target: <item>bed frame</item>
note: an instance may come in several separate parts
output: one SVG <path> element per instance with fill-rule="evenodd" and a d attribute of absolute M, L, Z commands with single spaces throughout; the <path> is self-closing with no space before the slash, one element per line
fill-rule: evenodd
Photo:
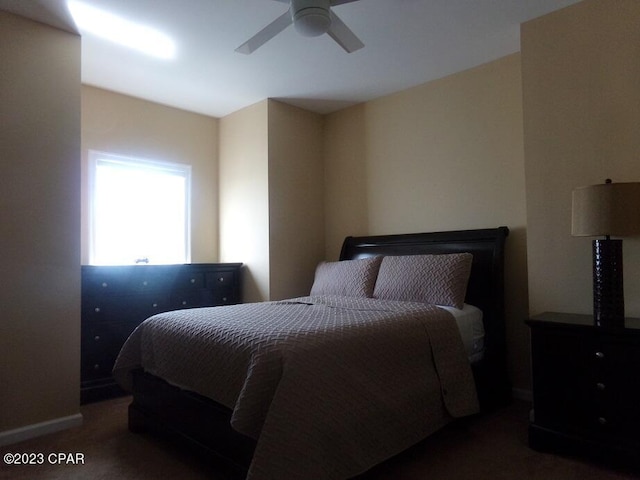
<path fill-rule="evenodd" d="M 473 254 L 473 262 L 465 302 L 476 306 L 482 310 L 485 330 L 485 351 L 483 359 L 472 365 L 482 411 L 487 411 L 509 402 L 511 390 L 507 375 L 506 362 L 504 305 L 504 243 L 509 231 L 507 227 L 491 229 L 379 236 L 347 237 L 343 243 L 340 260 L 347 260 L 379 255 L 438 254 L 468 252 Z M 211 458 L 225 460 L 218 465 L 225 465 L 233 475 L 243 479 L 250 463 L 255 446 L 255 441 L 236 432 L 230 427 L 231 410 L 203 396 L 177 388 L 139 369 L 133 373 L 133 400 L 129 407 L 129 429 L 133 432 L 151 431 L 187 441 L 190 445 Z"/>

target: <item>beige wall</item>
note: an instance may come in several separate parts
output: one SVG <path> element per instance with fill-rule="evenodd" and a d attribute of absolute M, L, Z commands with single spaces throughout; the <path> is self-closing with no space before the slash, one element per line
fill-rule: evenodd
<path fill-rule="evenodd" d="M 80 299 L 80 37 L 0 11 L 0 173 L 0 197 L 2 266 L 0 272 L 0 444 L 6 439 L 3 434 L 44 422 L 50 422 L 49 427 L 63 426 L 70 416 L 79 421 Z"/>
<path fill-rule="evenodd" d="M 592 269 L 591 238 L 571 238 L 571 191 L 577 186 L 601 183 L 608 177 L 615 182 L 640 181 L 640 107 L 640 3 L 636 0 L 588 0 L 524 24 L 521 39 L 522 44 L 528 235 L 530 309 L 533 314 L 548 311 L 592 313 Z M 640 316 L 640 240 L 636 238 L 624 239 L 624 258 L 626 310 L 628 316 Z"/>
<path fill-rule="evenodd" d="M 324 197 L 325 215 L 326 259 L 336 260 L 339 256 L 341 245 L 345 237 L 349 235 L 357 236 L 370 234 L 368 205 L 369 201 L 368 184 L 368 156 L 366 112 L 368 104 L 359 104 L 325 117 L 324 133 L 325 193 Z"/>
<path fill-rule="evenodd" d="M 315 267 L 324 257 L 325 250 L 324 235 L 323 181 L 322 116 L 269 99 L 268 107 L 269 143 L 269 197 L 270 263 L 271 267 L 270 284 L 271 299 L 280 299 L 309 294 L 313 281 Z"/>
<path fill-rule="evenodd" d="M 146 159 L 188 164 L 192 166 L 191 221 L 191 262 L 210 262 L 218 260 L 218 198 L 217 194 L 218 178 L 218 119 L 205 116 L 88 86 L 82 86 L 82 264 L 89 264 L 88 202 L 87 173 L 88 151 L 93 150 Z"/>
<path fill-rule="evenodd" d="M 268 300 L 270 296 L 269 197 L 268 138 L 268 101 L 266 100 L 220 119 L 219 187 L 220 249 L 220 260 L 227 262 L 241 262 L 245 263 L 243 278 L 243 298 L 245 302 Z"/>
<path fill-rule="evenodd" d="M 325 127 L 325 203 L 327 222 L 327 258 L 337 259 L 344 236 L 356 234 L 386 234 L 508 226 L 511 230 L 506 249 L 506 300 L 508 352 L 512 383 L 518 388 L 529 389 L 528 333 L 523 323 L 527 313 L 526 233 L 520 56 L 515 54 L 479 67 L 329 115 Z"/>
<path fill-rule="evenodd" d="M 315 267 L 324 255 L 323 177 L 322 154 L 322 116 L 272 100 L 266 100 L 221 119 L 220 124 L 220 256 L 222 261 L 239 261 L 245 264 L 243 287 L 244 301 L 258 301 L 287 298 L 308 294 L 312 283 Z"/>

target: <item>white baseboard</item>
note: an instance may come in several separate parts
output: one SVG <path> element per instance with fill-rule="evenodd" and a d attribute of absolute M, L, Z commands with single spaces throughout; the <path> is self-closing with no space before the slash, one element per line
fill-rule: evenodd
<path fill-rule="evenodd" d="M 33 438 L 71 428 L 81 426 L 83 422 L 82 414 L 79 413 L 74 415 L 59 418 L 48 421 L 30 425 L 11 430 L 0 432 L 0 447 L 16 443 Z"/>
<path fill-rule="evenodd" d="M 514 399 L 526 401 L 531 402 L 532 400 L 532 391 L 526 389 L 512 388 L 512 394 Z"/>

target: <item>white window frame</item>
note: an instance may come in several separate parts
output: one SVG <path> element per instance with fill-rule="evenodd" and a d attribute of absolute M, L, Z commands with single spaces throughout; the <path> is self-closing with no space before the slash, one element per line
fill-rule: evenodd
<path fill-rule="evenodd" d="M 192 169 L 191 165 L 185 164 L 132 157 L 94 150 L 88 150 L 88 183 L 89 235 L 89 264 L 98 265 L 96 257 L 95 245 L 96 229 L 96 218 L 95 191 L 98 162 L 102 160 L 112 163 L 124 164 L 133 167 L 141 167 L 158 171 L 174 173 L 184 176 L 186 189 L 185 196 L 185 263 L 191 263 L 191 199 Z M 132 260 L 131 264 L 135 264 Z"/>

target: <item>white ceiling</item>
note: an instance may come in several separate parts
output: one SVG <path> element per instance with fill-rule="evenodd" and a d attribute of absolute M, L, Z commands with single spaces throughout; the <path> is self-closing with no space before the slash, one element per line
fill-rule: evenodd
<path fill-rule="evenodd" d="M 154 59 L 86 34 L 82 38 L 82 79 L 83 83 L 203 114 L 220 117 L 267 98 L 274 98 L 320 113 L 328 113 L 352 104 L 372 99 L 460 71 L 519 51 L 519 24 L 576 2 L 580 0 L 363 0 L 338 6 L 333 9 L 364 43 L 364 48 L 351 54 L 346 53 L 326 35 L 315 38 L 302 37 L 291 26 L 249 56 L 236 53 L 234 49 L 286 10 L 287 5 L 271 0 L 84 0 L 84 2 L 160 30 L 174 39 L 178 48 L 177 58 L 170 61 Z M 64 0 L 0 0 L 0 8 L 70 31 L 76 30 Z"/>

